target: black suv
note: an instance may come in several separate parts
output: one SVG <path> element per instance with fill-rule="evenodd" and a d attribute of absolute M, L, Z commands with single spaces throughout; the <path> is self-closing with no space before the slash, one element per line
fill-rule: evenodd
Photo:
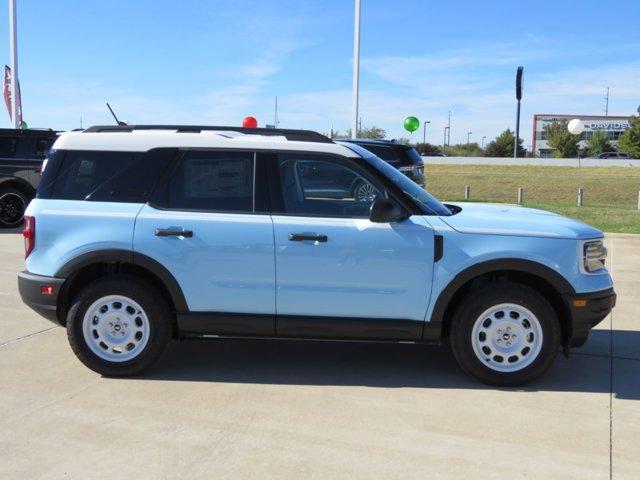
<path fill-rule="evenodd" d="M 0 228 L 12 228 L 21 224 L 25 208 L 34 196 L 41 176 L 42 163 L 57 135 L 53 130 L 32 130 L 0 129 Z"/>
<path fill-rule="evenodd" d="M 422 187 L 425 187 L 424 166 L 423 161 L 420 155 L 413 147 L 390 140 L 358 139 L 349 139 L 345 140 L 340 140 L 357 144 L 373 153 L 379 158 L 387 162 L 402 172 Z"/>

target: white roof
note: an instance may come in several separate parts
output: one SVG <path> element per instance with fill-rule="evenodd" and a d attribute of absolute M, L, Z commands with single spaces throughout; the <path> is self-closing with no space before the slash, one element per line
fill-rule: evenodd
<path fill-rule="evenodd" d="M 267 136 L 230 131 L 178 132 L 174 130 L 134 130 L 130 132 L 63 132 L 53 145 L 53 149 L 68 150 L 134 151 L 147 151 L 154 148 L 166 147 L 245 149 L 268 150 L 279 150 L 300 151 L 337 154 L 348 157 L 360 158 L 358 154 L 345 146 L 333 143 L 328 143 L 301 141 L 291 141 L 282 136 Z"/>

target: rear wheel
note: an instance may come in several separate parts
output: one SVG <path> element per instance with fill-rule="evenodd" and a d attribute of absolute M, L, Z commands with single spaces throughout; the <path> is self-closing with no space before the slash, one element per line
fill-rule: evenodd
<path fill-rule="evenodd" d="M 2 188 L 0 191 L 0 227 L 5 228 L 13 228 L 18 226 L 22 223 L 25 210 L 29 202 L 29 200 L 25 194 L 21 191 L 13 188 Z"/>
<path fill-rule="evenodd" d="M 133 276 L 118 275 L 97 280 L 86 287 L 75 298 L 67 318 L 67 331 L 70 344 L 77 357 L 89 368 L 105 376 L 126 376 L 140 373 L 152 365 L 163 353 L 170 337 L 171 321 L 168 305 L 154 288 Z"/>
<path fill-rule="evenodd" d="M 554 360 L 560 345 L 560 327 L 556 312 L 546 299 L 534 289 L 515 283 L 498 284 L 471 292 L 462 302 L 455 313 L 450 333 L 452 350 L 460 366 L 468 373 L 488 384 L 512 386 L 528 383 L 541 375 L 550 367 Z"/>

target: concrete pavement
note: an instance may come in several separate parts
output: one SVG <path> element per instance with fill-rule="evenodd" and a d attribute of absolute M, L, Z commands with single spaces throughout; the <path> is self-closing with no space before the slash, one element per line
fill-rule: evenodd
<path fill-rule="evenodd" d="M 615 312 L 593 333 L 587 344 L 567 360 L 560 356 L 549 373 L 531 386 L 515 390 L 486 387 L 461 373 L 447 349 L 412 345 L 319 342 L 222 340 L 174 344 L 157 367 L 145 377 L 124 380 L 102 378 L 78 363 L 67 344 L 66 333 L 30 311 L 18 298 L 15 273 L 23 267 L 21 237 L 12 233 L 0 235 L 0 479 L 8 478 L 217 478 L 578 478 L 582 479 L 637 478 L 640 462 L 636 447 L 640 421 L 640 236 L 609 235 L 610 261 L 619 297 Z"/>

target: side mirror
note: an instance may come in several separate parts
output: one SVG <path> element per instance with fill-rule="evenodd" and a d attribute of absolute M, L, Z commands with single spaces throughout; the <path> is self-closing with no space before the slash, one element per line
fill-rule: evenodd
<path fill-rule="evenodd" d="M 370 208 L 370 221 L 376 223 L 389 223 L 403 220 L 407 217 L 401 208 L 393 201 L 385 198 L 377 198 L 372 204 Z"/>

